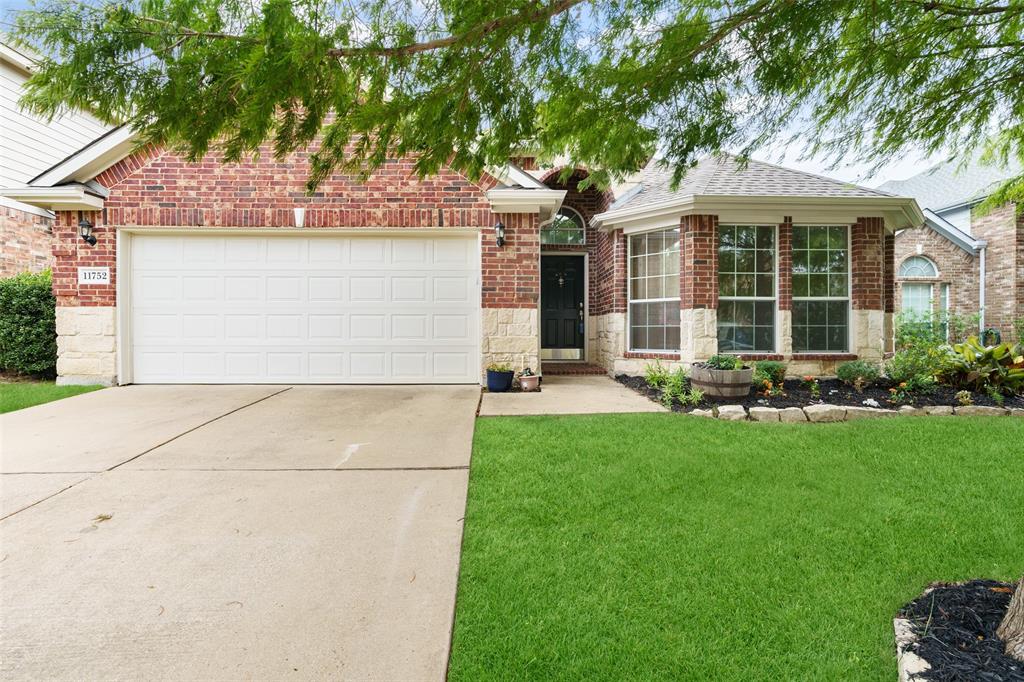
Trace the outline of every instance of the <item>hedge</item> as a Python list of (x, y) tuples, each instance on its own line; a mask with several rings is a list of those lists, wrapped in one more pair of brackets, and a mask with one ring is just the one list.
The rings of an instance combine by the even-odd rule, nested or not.
[(0, 279), (0, 369), (15, 373), (51, 377), (55, 376), (57, 352), (55, 321), (55, 299), (52, 292), (52, 276), (48, 270), (38, 273), (23, 273), (10, 278)]

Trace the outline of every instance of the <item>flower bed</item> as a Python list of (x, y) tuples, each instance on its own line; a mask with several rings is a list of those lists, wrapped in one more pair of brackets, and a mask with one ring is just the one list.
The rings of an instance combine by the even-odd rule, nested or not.
[(935, 584), (901, 610), (895, 622), (899, 658), (904, 671), (900, 677), (904, 679), (925, 679), (937, 682), (964, 680), (1024, 680), (1024, 664), (1006, 655), (1003, 642), (995, 634), (1005, 614), (1014, 591), (1014, 585), (988, 580), (976, 580), (959, 584)]
[[(780, 395), (765, 395), (754, 386), (746, 397), (715, 401), (705, 398), (695, 405), (683, 405), (677, 400), (673, 400), (672, 410), (689, 412), (695, 409), (705, 409), (717, 404), (741, 405), (745, 408), (760, 407), (787, 408), (826, 404), (856, 407), (874, 407), (894, 410), (906, 405), (915, 407), (938, 406), (961, 407), (965, 405), (956, 395), (961, 391), (950, 386), (937, 385), (927, 392), (914, 394), (905, 400), (894, 399), (892, 388), (898, 389), (898, 385), (887, 379), (880, 379), (859, 391), (837, 379), (817, 379), (819, 396), (815, 397), (810, 383), (802, 380), (785, 380)], [(646, 378), (621, 374), (615, 377), (618, 382), (657, 402), (662, 403), (662, 389), (649, 387)], [(1000, 406), (988, 393), (969, 391), (970, 405), (996, 407)], [(1002, 407), (1024, 409), (1024, 396), (1017, 395), (1004, 398)], [(685, 384), (685, 390), (689, 390), (688, 380)]]

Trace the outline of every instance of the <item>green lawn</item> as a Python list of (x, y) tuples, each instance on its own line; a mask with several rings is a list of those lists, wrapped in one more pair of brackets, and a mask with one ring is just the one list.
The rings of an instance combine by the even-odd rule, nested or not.
[(667, 414), (566, 417), (488, 418), (477, 421), (451, 664), (451, 679), (780, 680), (895, 680), (892, 623), (894, 612), (932, 581), (982, 577), (1012, 579), (1024, 572), (1024, 418), (903, 418), (820, 425), (731, 423)]
[(0, 383), (0, 413), (4, 413), (81, 394), (96, 390), (103, 386), (58, 386), (51, 382), (17, 382), (15, 383)]

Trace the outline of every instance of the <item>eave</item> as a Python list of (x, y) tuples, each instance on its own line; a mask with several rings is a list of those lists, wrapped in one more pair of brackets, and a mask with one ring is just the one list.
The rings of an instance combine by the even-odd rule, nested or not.
[(494, 213), (540, 213), (543, 219), (558, 210), (566, 194), (566, 190), (542, 189), (512, 189), (501, 188), (489, 190), (486, 196)]
[(921, 225), (925, 218), (913, 199), (902, 197), (852, 197), (753, 195), (685, 195), (656, 203), (615, 209), (595, 215), (590, 223), (602, 230), (623, 229), (628, 232), (676, 224), (683, 216), (696, 214), (717, 215), (721, 222), (777, 224), (789, 217), (796, 223), (820, 223), (851, 224), (859, 218), (882, 216), (889, 231)]
[(91, 211), (102, 210), (105, 200), (81, 185), (65, 185), (56, 187), (28, 187), (4, 189), (0, 189), (0, 196), (34, 206), (52, 211), (72, 211), (76, 210)]

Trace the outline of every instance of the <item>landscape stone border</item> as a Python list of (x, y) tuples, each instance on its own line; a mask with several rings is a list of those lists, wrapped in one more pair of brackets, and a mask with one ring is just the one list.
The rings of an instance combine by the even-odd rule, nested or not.
[[(930, 666), (926, 661), (911, 650), (912, 646), (918, 639), (912, 628), (910, 619), (896, 618), (893, 621), (898, 665), (898, 682), (911, 682), (917, 676), (930, 670)], [(925, 594), (931, 590), (925, 590)]]
[(896, 410), (856, 406), (846, 406), (826, 404), (816, 404), (803, 407), (776, 408), (765, 406), (754, 406), (748, 410), (741, 405), (729, 405), (715, 406), (709, 409), (696, 409), (686, 414), (700, 417), (721, 419), (727, 421), (784, 422), (801, 422), (830, 423), (869, 418), (885, 418), (899, 416), (1009, 416), (1024, 417), (1024, 409), (969, 405), (956, 407), (946, 406), (933, 406), (917, 407), (905, 405)]

